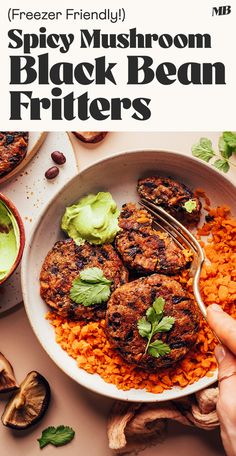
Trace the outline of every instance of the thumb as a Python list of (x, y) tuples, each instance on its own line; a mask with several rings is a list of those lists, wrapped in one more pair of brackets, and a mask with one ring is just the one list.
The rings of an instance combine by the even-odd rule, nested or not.
[(224, 345), (228, 347), (230, 351), (236, 355), (236, 320), (231, 317), (231, 316), (224, 312), (220, 306), (215, 304), (213, 304), (207, 307), (207, 320), (211, 328), (216, 334)]
[(226, 347), (222, 345), (218, 345), (215, 350), (215, 355), (218, 363), (218, 367), (219, 371), (218, 375), (220, 394), (224, 399), (230, 401), (228, 405), (232, 405), (232, 399), (235, 395), (236, 387), (236, 358)]

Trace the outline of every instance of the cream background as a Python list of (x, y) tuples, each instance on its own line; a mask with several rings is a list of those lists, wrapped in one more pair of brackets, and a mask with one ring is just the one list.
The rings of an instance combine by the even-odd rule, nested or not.
[[(11, 2), (2, 2), (0, 19), (1, 29), (1, 99), (0, 110), (1, 126), (3, 130), (71, 130), (162, 131), (232, 130), (235, 116), (234, 104), (232, 100), (235, 93), (236, 67), (235, 52), (235, 14), (234, 1), (228, 3), (232, 5), (232, 13), (226, 16), (212, 16), (212, 7), (222, 5), (222, 3), (214, 0), (201, 0), (195, 1), (183, 0), (173, 1), (173, 0), (140, 2), (115, 0), (104, 0), (99, 3), (95, 0), (79, 1), (75, 0), (65, 1), (42, 0), (35, 2), (28, 0), (11, 0)], [(24, 33), (38, 33), (41, 26), (46, 27), (48, 33), (75, 33), (75, 39), (68, 53), (62, 54), (56, 49), (33, 49), (31, 55), (36, 57), (49, 51), (51, 64), (63, 61), (77, 63), (85, 61), (94, 62), (94, 58), (106, 55), (107, 62), (117, 62), (114, 72), (117, 86), (109, 82), (105, 85), (96, 86), (92, 84), (84, 86), (78, 84), (62, 86), (63, 96), (73, 91), (76, 97), (88, 91), (91, 100), (98, 97), (113, 98), (131, 98), (144, 97), (152, 99), (151, 105), (152, 115), (150, 119), (143, 122), (132, 119), (132, 109), (125, 110), (122, 121), (111, 121), (109, 118), (105, 121), (86, 120), (86, 125), (76, 117), (73, 121), (52, 121), (50, 109), (44, 110), (42, 120), (29, 122), (29, 112), (23, 109), (23, 121), (9, 121), (9, 90), (33, 90), (33, 97), (51, 97), (51, 85), (39, 85), (36, 81), (29, 85), (9, 86), (9, 55), (23, 55), (23, 50), (8, 49), (8, 30), (14, 28), (23, 29)], [(226, 85), (192, 85), (185, 86), (177, 82), (168, 86), (161, 85), (156, 80), (146, 85), (127, 85), (127, 55), (150, 55), (154, 61), (153, 70), (162, 62), (173, 62), (177, 68), (185, 62), (223, 62), (226, 69)], [(162, 48), (154, 43), (153, 49), (80, 49), (78, 41), (80, 28), (101, 29), (103, 33), (125, 33), (135, 26), (140, 33), (170, 34), (209, 33), (212, 38), (212, 49), (178, 49), (173, 46), (167, 49)], [(126, 21), (114, 24), (104, 21), (85, 21), (73, 20), (67, 21), (63, 18), (57, 21), (39, 20), (15, 20), (9, 23), (7, 13), (9, 7), (19, 8), (23, 11), (63, 11), (67, 8), (99, 11), (108, 8), (115, 10), (124, 7), (126, 11)]]

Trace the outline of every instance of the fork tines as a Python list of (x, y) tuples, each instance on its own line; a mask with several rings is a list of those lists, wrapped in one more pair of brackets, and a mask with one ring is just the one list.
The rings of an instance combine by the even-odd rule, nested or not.
[(205, 258), (203, 250), (197, 240), (190, 231), (171, 215), (167, 212), (161, 207), (143, 198), (142, 198), (139, 204), (152, 214), (155, 225), (168, 233), (179, 247), (183, 249), (187, 247), (192, 251), (194, 259), (193, 278), (193, 290), (195, 298), (202, 313), (206, 319), (206, 308), (204, 303), (202, 300), (199, 287), (200, 274)]

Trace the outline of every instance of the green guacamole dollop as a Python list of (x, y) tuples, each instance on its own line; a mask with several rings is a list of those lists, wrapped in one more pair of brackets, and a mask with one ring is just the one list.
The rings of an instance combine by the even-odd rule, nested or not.
[(61, 227), (78, 245), (82, 244), (86, 241), (93, 244), (100, 244), (113, 242), (115, 235), (119, 230), (118, 221), (119, 211), (115, 202), (109, 192), (100, 192), (96, 194), (91, 194), (81, 199), (74, 205), (67, 207), (61, 223)]
[(15, 218), (4, 203), (0, 200), (0, 280), (3, 280), (10, 270), (14, 263), (16, 259), (19, 249), (19, 242), (20, 238), (18, 225)]

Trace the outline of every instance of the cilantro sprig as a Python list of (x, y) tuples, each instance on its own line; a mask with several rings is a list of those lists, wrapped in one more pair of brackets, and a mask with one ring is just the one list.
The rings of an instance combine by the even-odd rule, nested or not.
[(147, 342), (144, 354), (147, 353), (156, 358), (168, 354), (171, 350), (169, 346), (160, 340), (156, 340), (152, 342), (152, 339), (155, 334), (169, 331), (172, 327), (175, 321), (174, 317), (167, 316), (163, 316), (164, 309), (165, 303), (165, 299), (161, 297), (157, 297), (154, 301), (151, 307), (148, 308), (146, 312), (146, 316), (139, 319), (137, 325), (140, 336), (147, 339)]
[(91, 267), (93, 268), (88, 268), (81, 271), (79, 276), (72, 282), (72, 286), (70, 290), (70, 297), (75, 303), (84, 305), (85, 307), (90, 306), (96, 304), (100, 304), (107, 301), (111, 293), (110, 286), (111, 288), (112, 281), (107, 279), (104, 275), (102, 269), (95, 267)]
[(57, 447), (62, 446), (68, 443), (73, 439), (75, 435), (75, 431), (70, 427), (62, 425), (61, 425), (57, 427), (51, 426), (42, 431), (42, 436), (38, 439), (37, 439), (39, 443), (40, 449), (44, 448), (46, 445), (51, 444)]
[(192, 147), (192, 155), (203, 160), (203, 161), (210, 162), (213, 157), (215, 157), (215, 161), (213, 162), (213, 166), (219, 170), (225, 173), (229, 171), (231, 165), (236, 167), (236, 164), (229, 160), (232, 155), (236, 152), (236, 133), (232, 132), (224, 131), (220, 137), (218, 142), (218, 146), (219, 152), (215, 152), (213, 148), (211, 140), (207, 138), (200, 138), (199, 142)]

